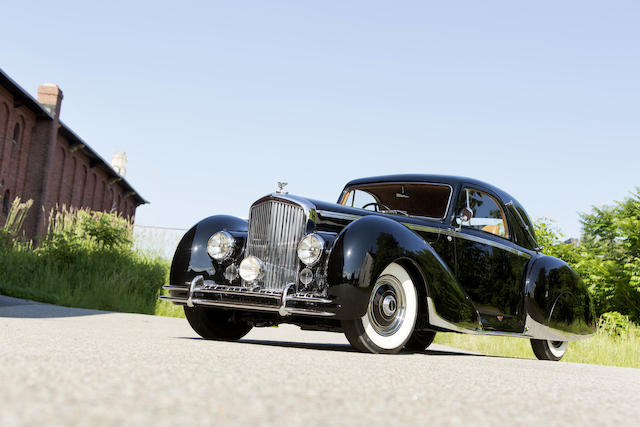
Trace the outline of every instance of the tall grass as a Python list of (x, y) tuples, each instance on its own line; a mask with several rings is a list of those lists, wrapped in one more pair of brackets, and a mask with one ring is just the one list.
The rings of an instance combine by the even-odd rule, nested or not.
[(7, 295), (68, 306), (152, 314), (156, 312), (157, 298), (163, 285), (167, 279), (169, 264), (167, 260), (135, 250), (132, 245), (132, 224), (116, 214), (62, 208), (51, 212), (47, 233), (36, 248), (31, 242), (18, 240), (19, 225), (15, 219), (23, 218), (30, 207), (28, 203), (13, 203), (9, 218), (14, 218), (13, 223), (7, 223), (0, 230), (0, 293)]
[[(571, 342), (562, 361), (625, 367), (640, 368), (640, 327), (626, 320), (620, 321), (618, 313), (605, 313), (600, 320), (597, 331), (592, 337), (583, 340)], [(528, 339), (448, 333), (437, 333), (435, 341), (437, 343), (489, 355), (497, 356), (536, 359)]]

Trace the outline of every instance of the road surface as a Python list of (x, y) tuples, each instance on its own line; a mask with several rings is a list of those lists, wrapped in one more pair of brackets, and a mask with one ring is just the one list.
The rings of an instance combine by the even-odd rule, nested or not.
[(101, 426), (105, 425), (184, 426), (236, 425), (257, 426), (309, 426), (518, 425), (544, 426), (563, 425), (640, 425), (640, 370), (632, 369), (482, 356), (439, 346), (420, 354), (375, 355), (353, 352), (341, 334), (302, 331), (292, 326), (255, 329), (241, 342), (229, 343), (200, 340), (184, 319), (178, 319), (60, 307), (0, 296), (0, 426)]

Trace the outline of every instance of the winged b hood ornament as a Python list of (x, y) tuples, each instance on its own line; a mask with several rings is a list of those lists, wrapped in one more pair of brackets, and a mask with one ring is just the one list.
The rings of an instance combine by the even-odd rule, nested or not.
[(280, 194), (288, 194), (288, 192), (284, 190), (284, 187), (288, 185), (288, 183), (286, 182), (277, 182), (278, 189), (276, 192)]

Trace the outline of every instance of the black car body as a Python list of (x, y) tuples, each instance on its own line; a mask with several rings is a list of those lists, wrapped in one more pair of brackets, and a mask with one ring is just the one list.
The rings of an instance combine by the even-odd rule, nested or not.
[[(179, 243), (171, 267), (169, 295), (160, 297), (185, 306), (188, 320), (202, 337), (218, 339), (238, 339), (252, 327), (289, 322), (307, 329), (343, 331), (355, 347), (371, 352), (396, 352), (403, 348), (426, 348), (436, 331), (502, 335), (531, 338), (537, 357), (555, 360), (564, 353), (566, 342), (590, 336), (594, 331), (594, 314), (588, 291), (574, 271), (563, 261), (540, 253), (529, 217), (517, 200), (498, 188), (474, 179), (437, 175), (395, 175), (357, 179), (348, 183), (335, 204), (277, 192), (259, 199), (251, 206), (249, 221), (220, 214), (204, 219), (188, 231)], [(249, 281), (238, 275), (238, 269), (253, 281)]]

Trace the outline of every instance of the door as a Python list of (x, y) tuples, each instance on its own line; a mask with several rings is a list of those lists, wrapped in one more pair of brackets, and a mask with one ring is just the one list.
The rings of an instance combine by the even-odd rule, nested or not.
[(474, 213), (470, 220), (462, 223), (458, 214), (454, 220), (454, 224), (459, 231), (455, 233), (456, 273), (457, 279), (474, 303), (480, 315), (483, 329), (508, 332), (522, 332), (524, 327), (522, 284), (525, 268), (530, 256), (519, 250), (510, 239), (510, 231), (504, 209), (497, 197), (484, 189), (464, 187), (456, 204), (456, 215), (467, 206)]

